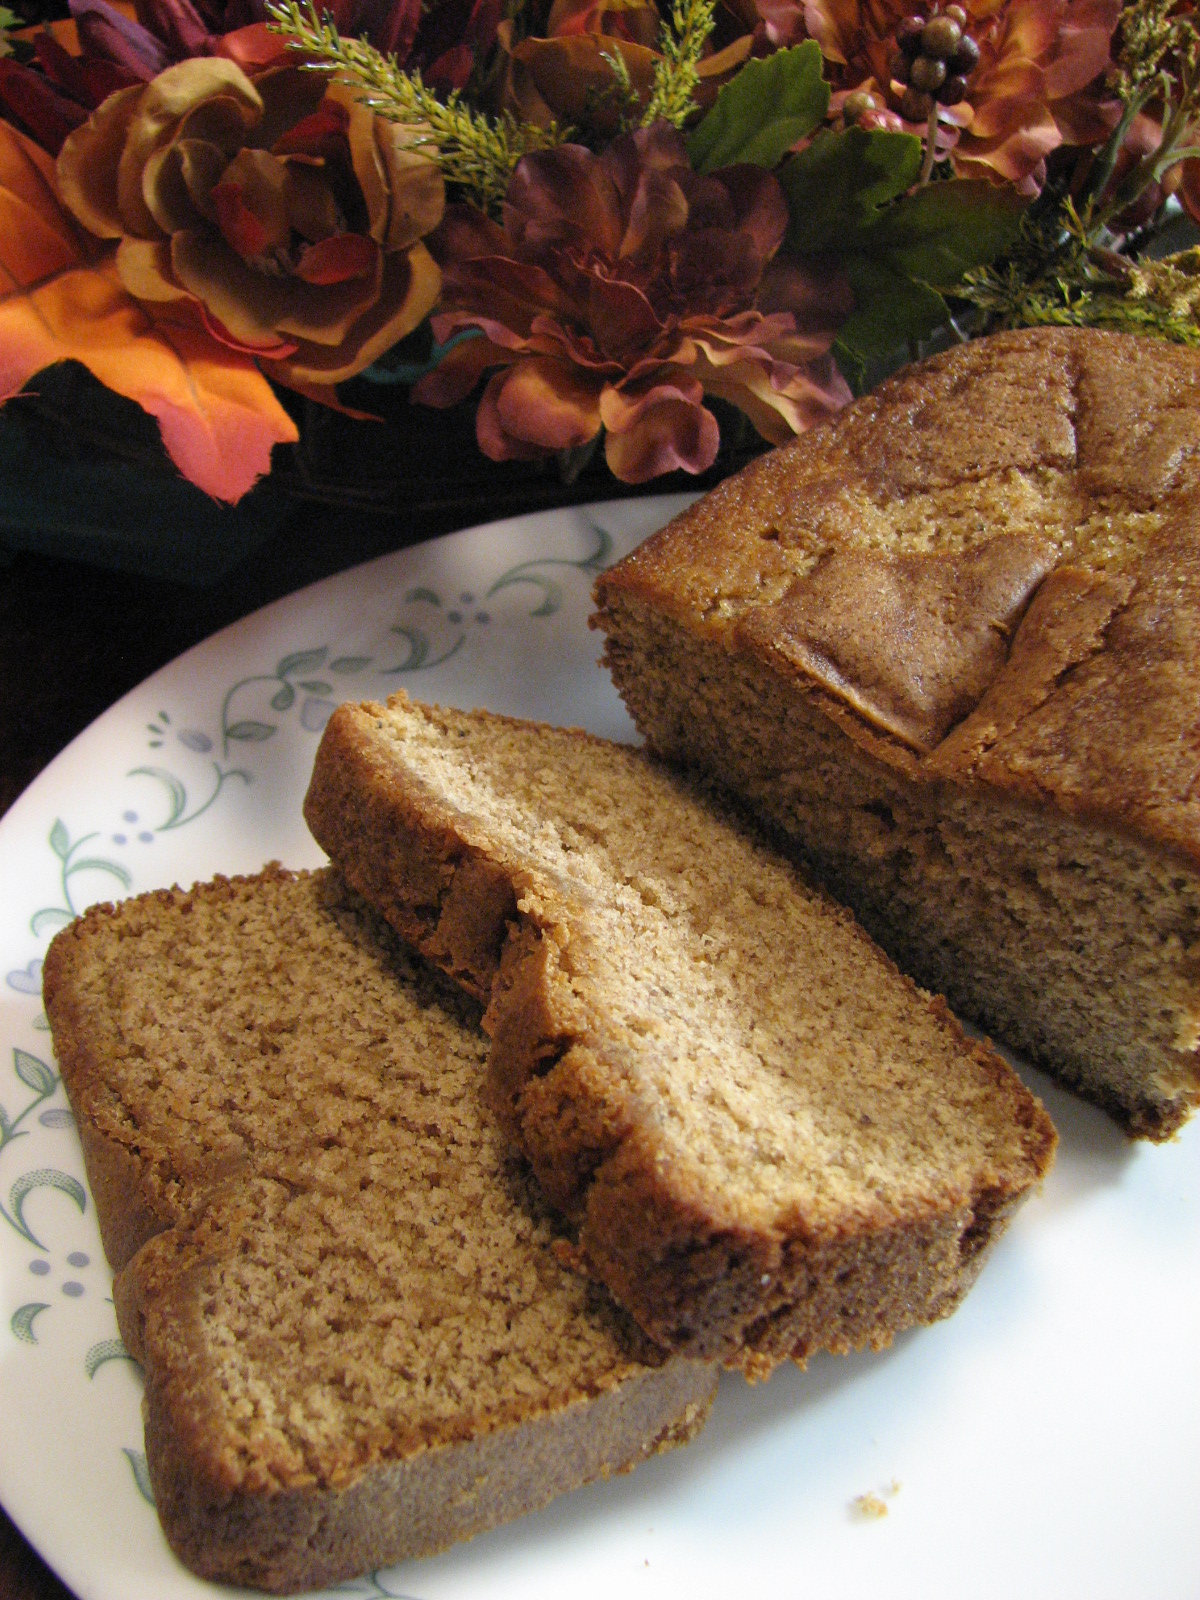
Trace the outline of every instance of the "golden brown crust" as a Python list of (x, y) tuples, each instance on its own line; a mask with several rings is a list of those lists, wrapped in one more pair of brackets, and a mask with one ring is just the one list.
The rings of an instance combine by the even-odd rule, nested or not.
[(146, 1371), (146, 1451), (157, 1508), (172, 1549), (201, 1576), (283, 1592), (322, 1586), (468, 1538), (700, 1431), (715, 1392), (713, 1367), (665, 1358), (610, 1300), (559, 1260), (557, 1224), (483, 1105), (479, 1009), (414, 960), (334, 873), (290, 874), (276, 868), (250, 879), (226, 880), (96, 908), (55, 938), (46, 960), (46, 1002), (64, 1080), (79, 1121), (106, 1249), (118, 1269), (113, 1292), (122, 1337)]
[[(696, 633), (754, 653), (873, 756), (915, 780), (975, 782), (1143, 832), (1200, 860), (1200, 749), (1181, 745), (1177, 730), (1188, 724), (1200, 629), (1200, 358), (1192, 351), (1130, 336), (1068, 330), (1038, 330), (978, 340), (898, 375), (830, 421), (729, 479), (597, 581), (598, 625), (607, 629), (621, 602), (649, 604)], [(997, 526), (972, 510), (994, 489), (1011, 502), (1011, 521)], [(905, 507), (929, 502), (919, 525), (905, 523)], [(1053, 662), (1046, 641), (1047, 611), (1054, 612)], [(1025, 521), (1019, 515), (1022, 493), (1037, 497)], [(1003, 725), (991, 720), (996, 702), (1006, 709)]]
[[(635, 752), (565, 730), (417, 706), (400, 694), (386, 706), (339, 707), (318, 752), (304, 813), (319, 842), (394, 924), (436, 958), (443, 912), (428, 899), (414, 908), (415, 886), (441, 881), (447, 896), (471, 864), (484, 882), (507, 877), (515, 911), (487, 977), (491, 1080), (498, 1107), (548, 1194), (577, 1224), (576, 1259), (600, 1278), (658, 1342), (763, 1375), (784, 1358), (887, 1342), (899, 1328), (947, 1314), (974, 1278), (985, 1246), (1050, 1163), (1056, 1138), (1045, 1112), (994, 1052), (968, 1043), (946, 1008), (903, 979), (848, 918), (725, 814)], [(862, 989), (865, 1018), (880, 992), (915, 1038), (910, 1052), (880, 1024), (840, 1061), (841, 1083), (819, 1090), (799, 1059), (777, 1084), (710, 1019), (729, 1081), (747, 1075), (741, 1116), (760, 1117), (725, 1180), (705, 1170), (703, 1151), (667, 1131), (690, 1097), (725, 1094), (721, 1078), (697, 1078), (694, 1090), (664, 1088), (664, 1055), (709, 1023), (702, 997), (705, 939), (724, 939), (722, 917), (740, 893), (797, 913), (811, 945), (835, 948)], [(946, 1156), (953, 1170), (918, 1177), (888, 1166), (887, 1201), (865, 1184), (847, 1201), (824, 1198), (819, 1167), (793, 1172), (806, 1197), (768, 1205), (768, 1166), (757, 1166), (758, 1142), (785, 1141), (810, 1123), (846, 1128), (845, 1164), (884, 1162), (896, 1139), (939, 1140), (950, 1122), (982, 1136), (972, 1158)], [(739, 915), (736, 934), (765, 1028), (808, 1029), (787, 986), (806, 955), (780, 951), (789, 980), (757, 945), (782, 936)], [(675, 972), (666, 943), (689, 939), (692, 915), (709, 930), (691, 950), (687, 976)], [(714, 902), (688, 910), (692, 866), (713, 872)], [(622, 943), (636, 924), (665, 942), (658, 972), (641, 945)], [(668, 1039), (653, 1018), (660, 988), (673, 1016)], [(657, 915), (662, 905), (677, 905), (675, 933)], [(871, 1131), (874, 1117), (896, 1117), (888, 1135)], [(923, 1082), (909, 1103), (898, 1085)], [(749, 888), (720, 874), (748, 871)], [(875, 1086), (862, 1068), (879, 1057)], [(759, 1016), (741, 1018), (752, 1036)], [(677, 844), (682, 868), (667, 859)]]
[(1036, 330), (981, 340), (904, 371), (843, 413), (718, 487), (597, 581), (595, 625), (606, 631), (605, 661), (640, 730), (659, 753), (709, 772), (795, 841), (807, 861), (905, 967), (967, 1015), (1104, 1106), (1138, 1136), (1168, 1138), (1200, 1100), (1200, 745), (1193, 736), (1200, 641), (1200, 355), (1156, 340), (1072, 330)]
[[(608, 1381), (571, 1390), (565, 1371), (562, 1392), (483, 1421), (465, 1404), (461, 1424), (437, 1437), (380, 1437), (367, 1468), (348, 1466), (332, 1480), (271, 1452), (268, 1440), (251, 1455), (232, 1444), (197, 1323), (223, 1254), (238, 1245), (238, 1202), (230, 1200), (216, 1212), (218, 1228), (202, 1227), (205, 1250), (174, 1232), (162, 1235), (119, 1274), (114, 1285), (118, 1322), (127, 1346), (146, 1365), (145, 1416), (146, 1454), (158, 1513), (174, 1553), (200, 1577), (282, 1593), (324, 1587), (377, 1567), (432, 1554), (540, 1508), (561, 1494), (599, 1478), (630, 1471), (650, 1454), (688, 1442), (702, 1430), (715, 1394), (715, 1369), (690, 1361), (615, 1366)], [(243, 1224), (241, 1237), (250, 1248), (258, 1236)]]

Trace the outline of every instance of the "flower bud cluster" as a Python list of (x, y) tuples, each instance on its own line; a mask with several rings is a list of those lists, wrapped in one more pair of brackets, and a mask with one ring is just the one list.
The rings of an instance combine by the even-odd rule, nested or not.
[(966, 95), (969, 75), (979, 61), (979, 47), (965, 31), (968, 17), (960, 5), (951, 5), (927, 17), (911, 14), (900, 23), (896, 35), (897, 48), (890, 64), (891, 80), (904, 86), (900, 107), (900, 115), (909, 122), (926, 122), (937, 105), (951, 106), (960, 102)]

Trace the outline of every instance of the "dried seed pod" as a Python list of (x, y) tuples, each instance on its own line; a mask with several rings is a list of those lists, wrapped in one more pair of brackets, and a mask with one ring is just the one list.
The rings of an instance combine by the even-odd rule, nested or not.
[(913, 59), (908, 81), (913, 88), (928, 94), (933, 94), (943, 85), (947, 76), (946, 63), (940, 59), (922, 54)]
[(914, 123), (927, 122), (933, 110), (934, 102), (931, 96), (910, 86), (905, 91), (900, 103), (900, 115), (904, 120)]
[(896, 30), (896, 42), (899, 47), (910, 58), (918, 53), (922, 34), (926, 25), (926, 18), (914, 14), (903, 19)]
[(847, 126), (853, 126), (864, 116), (870, 112), (878, 110), (879, 106), (872, 95), (866, 90), (857, 90), (848, 95), (842, 106), (843, 123)]
[(945, 61), (954, 55), (963, 37), (963, 30), (957, 21), (945, 14), (939, 14), (930, 18), (923, 28), (920, 39), (920, 51), (925, 56)]
[(950, 73), (966, 77), (980, 61), (980, 51), (978, 44), (968, 36), (964, 36), (947, 64)]

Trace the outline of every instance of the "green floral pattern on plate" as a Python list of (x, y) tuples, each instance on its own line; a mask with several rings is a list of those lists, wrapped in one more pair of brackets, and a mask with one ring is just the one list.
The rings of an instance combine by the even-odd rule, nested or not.
[[(110, 825), (77, 830), (71, 817), (53, 815), (43, 835), (57, 897), (30, 912), (26, 924), (31, 939), (41, 945), (98, 899), (119, 898), (144, 886), (140, 850), (218, 813), (233, 790), (248, 790), (263, 778), (282, 729), (318, 736), (340, 696), (390, 692), (399, 680), (428, 673), (460, 658), (495, 626), (498, 597), (521, 596), (522, 616), (536, 626), (558, 614), (574, 584), (578, 595), (613, 556), (614, 540), (595, 519), (586, 525), (583, 553), (551, 552), (510, 564), (481, 589), (416, 582), (399, 590), (394, 619), (371, 652), (342, 649), (310, 638), (222, 687), (191, 696), (186, 714), (164, 700), (143, 725), (147, 758), (127, 767), (119, 812)], [(96, 1280), (107, 1271), (71, 1232), (70, 1214), (85, 1217), (91, 1204), (84, 1183), (68, 1167), (82, 1168), (73, 1123), (56, 1071), (42, 1056), (20, 1044), (11, 1047), (7, 1081), (0, 1080), (0, 1230), (24, 1252), (24, 1267), (39, 1290), (8, 1312), (6, 1333), (19, 1347), (39, 1347), (61, 1307), (91, 1294), (108, 1299)], [(26, 1002), (26, 1026), (44, 1034), (47, 1025), (40, 1008), (41, 958), (37, 955), (6, 973), (6, 989)], [(78, 1357), (87, 1380), (130, 1358), (115, 1330), (83, 1344)], [(328, 1592), (372, 1600), (412, 1600), (378, 1571)], [(140, 1501), (154, 1504), (143, 1450), (131, 1445), (117, 1445), (128, 1466), (127, 1483)], [(196, 721), (196, 707), (208, 696), (212, 720)]]

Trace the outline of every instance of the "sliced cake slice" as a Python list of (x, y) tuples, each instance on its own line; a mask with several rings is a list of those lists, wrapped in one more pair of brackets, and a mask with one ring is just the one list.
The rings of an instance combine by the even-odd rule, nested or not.
[(560, 1228), (479, 1094), (484, 1062), (477, 1007), (409, 953), (333, 872), (294, 876), (279, 869), (95, 908), (54, 939), (45, 962), (45, 992), (56, 1050), (79, 1125), (106, 1251), (118, 1272), (114, 1292), (122, 1338), (145, 1369), (146, 1454), (157, 1508), (168, 1540), (184, 1563), (205, 1578), (284, 1592), (332, 1584), (471, 1536), (697, 1433), (712, 1403), (716, 1368), (663, 1355), (599, 1289), (560, 1260)]
[(319, 749), (304, 812), (314, 835), (349, 879), (410, 941), (486, 1002), (496, 1106), (553, 1202), (575, 1222), (577, 1257), (663, 1346), (764, 1374), (785, 1358), (885, 1343), (901, 1328), (947, 1315), (974, 1279), (986, 1249), (1050, 1164), (1056, 1136), (1042, 1107), (996, 1053), (967, 1039), (947, 1008), (903, 977), (851, 919), (727, 808), (638, 750), (541, 724), (417, 705), (399, 694), (386, 705), (341, 706), (332, 716)]
[(984, 338), (903, 371), (823, 425), (730, 478), (598, 579), (596, 624), (606, 632), (605, 663), (640, 730), (658, 753), (712, 775), (793, 841), (802, 858), (902, 966), (968, 1018), (1106, 1108), (1133, 1136), (1167, 1139), (1200, 1101), (1200, 743), (1196, 734), (1200, 633), (1200, 353), (1152, 339), (1087, 330), (1041, 329)]

